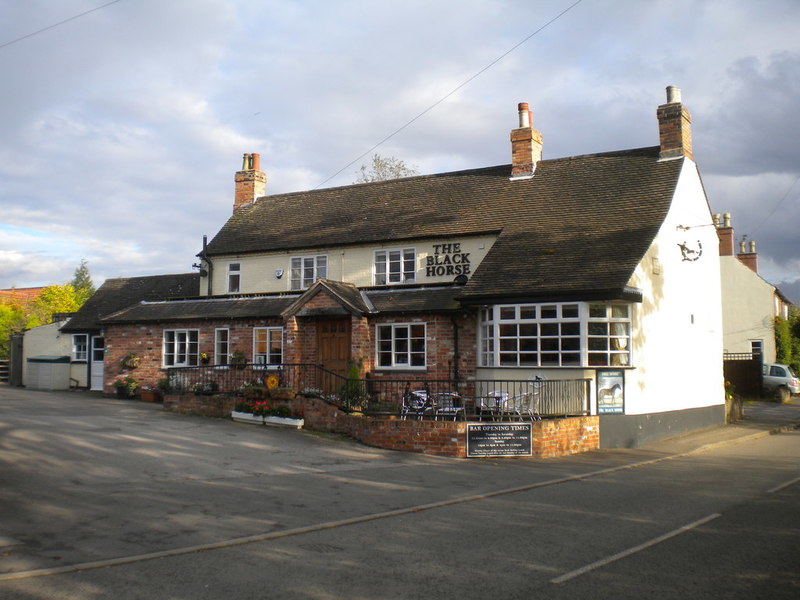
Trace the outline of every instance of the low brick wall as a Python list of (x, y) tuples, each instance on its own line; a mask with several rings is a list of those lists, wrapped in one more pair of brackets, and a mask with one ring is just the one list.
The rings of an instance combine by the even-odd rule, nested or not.
[[(306, 429), (344, 434), (370, 446), (388, 449), (459, 458), (466, 458), (466, 421), (401, 420), (397, 417), (374, 417), (348, 414), (318, 398), (297, 398), (288, 402), (295, 410), (303, 410)], [(600, 444), (598, 416), (589, 416), (539, 421), (532, 423), (533, 457), (548, 458), (578, 453), (598, 449)], [(229, 418), (237, 398), (222, 395), (202, 396), (186, 394), (164, 396), (164, 409), (172, 412), (204, 416)]]
[[(319, 399), (308, 398), (304, 400), (305, 428), (345, 434), (368, 445), (390, 449), (453, 457), (466, 457), (466, 423), (460, 421), (403, 420), (394, 418), (348, 415)], [(587, 416), (561, 419), (545, 420), (532, 423), (532, 455), (541, 458), (549, 458), (599, 449), (599, 421), (597, 416)]]
[(230, 414), (237, 399), (229, 396), (217, 395), (172, 394), (164, 396), (163, 403), (164, 410), (177, 413), (210, 417), (230, 418)]

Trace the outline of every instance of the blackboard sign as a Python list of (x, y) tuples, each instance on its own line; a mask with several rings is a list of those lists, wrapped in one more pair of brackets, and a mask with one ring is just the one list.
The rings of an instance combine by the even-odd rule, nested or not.
[(476, 423), (467, 425), (467, 457), (508, 456), (532, 456), (532, 427), (530, 423)]

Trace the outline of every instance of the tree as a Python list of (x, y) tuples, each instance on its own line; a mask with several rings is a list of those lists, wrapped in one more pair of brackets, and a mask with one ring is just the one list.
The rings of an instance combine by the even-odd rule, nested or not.
[(71, 282), (63, 285), (54, 285), (44, 288), (40, 294), (33, 300), (27, 306), (25, 327), (30, 328), (50, 323), (54, 313), (68, 313), (77, 311), (81, 304), (78, 299), (78, 295)]
[(95, 288), (93, 284), (86, 260), (82, 259), (79, 265), (75, 270), (71, 284), (75, 290), (76, 298), (79, 306), (83, 305), (95, 292)]
[(7, 359), (9, 355), (9, 342), (11, 335), (24, 329), (25, 321), (25, 314), (22, 306), (18, 303), (7, 302), (9, 303), (0, 303), (0, 359)]
[(394, 157), (389, 157), (385, 158), (375, 153), (372, 158), (372, 166), (362, 165), (357, 173), (357, 178), (354, 183), (366, 183), (412, 176), (418, 175), (417, 167), (413, 166), (409, 167), (401, 160)]

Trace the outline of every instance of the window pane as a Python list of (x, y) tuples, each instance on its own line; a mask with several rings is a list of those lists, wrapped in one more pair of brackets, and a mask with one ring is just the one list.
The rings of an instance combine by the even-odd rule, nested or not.
[(578, 305), (563, 305), (562, 308), (562, 318), (577, 318), (579, 315), (579, 309)]
[(557, 306), (550, 305), (546, 305), (541, 307), (540, 315), (542, 319), (554, 319), (558, 317), (558, 310)]
[(520, 319), (536, 319), (536, 306), (532, 305), (524, 305), (520, 307)]
[(590, 318), (606, 318), (606, 306), (601, 304), (592, 304), (589, 308), (589, 314)]
[(505, 320), (516, 319), (516, 307), (509, 307), (503, 306), (505, 307), (500, 307), (500, 319)]
[(627, 318), (629, 313), (628, 309), (628, 305), (612, 305), (611, 309), (612, 311), (612, 318)]
[(564, 335), (576, 336), (580, 334), (580, 322), (569, 322), (567, 323), (561, 323), (561, 334)]

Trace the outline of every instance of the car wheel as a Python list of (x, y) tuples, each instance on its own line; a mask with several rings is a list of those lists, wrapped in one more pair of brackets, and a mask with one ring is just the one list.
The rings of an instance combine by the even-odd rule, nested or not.
[(780, 386), (782, 387), (777, 388), (774, 396), (775, 402), (780, 403), (784, 403), (789, 401), (791, 395), (789, 391), (785, 386)]

